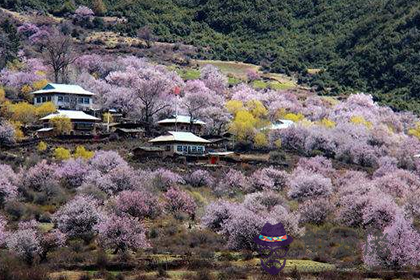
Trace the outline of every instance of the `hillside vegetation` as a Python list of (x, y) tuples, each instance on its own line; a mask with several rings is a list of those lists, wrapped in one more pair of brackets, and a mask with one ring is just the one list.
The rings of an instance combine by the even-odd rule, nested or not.
[[(420, 108), (416, 100), (420, 91), (419, 47), (420, 3), (414, 0), (374, 0), (370, 1), (358, 0), (304, 0), (300, 1), (284, 0), (175, 0), (165, 1), (159, 0), (143, 1), (137, 0), (97, 1), (60, 1), (56, 0), (44, 1), (36, 0), (22, 1), (0, 0), (0, 6), (17, 11), (34, 9), (51, 13), (56, 16), (63, 16), (74, 11), (80, 3), (89, 6), (99, 15), (125, 17), (128, 22), (113, 25), (108, 28), (135, 36), (139, 28), (147, 26), (155, 38), (161, 41), (182, 42), (199, 47), (200, 51), (197, 58), (241, 61), (256, 64), (262, 64), (263, 68), (275, 72), (300, 72), (301, 82), (309, 83), (320, 91), (335, 93), (352, 90), (372, 92), (379, 101), (386, 103), (396, 109), (408, 109), (418, 111)], [(308, 74), (308, 69), (325, 69), (315, 74)]]

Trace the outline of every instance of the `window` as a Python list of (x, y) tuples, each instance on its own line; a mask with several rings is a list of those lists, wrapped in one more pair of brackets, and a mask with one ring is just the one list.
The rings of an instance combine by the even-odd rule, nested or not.
[(64, 102), (68, 103), (69, 101), (69, 97), (67, 96), (64, 97)]
[(90, 99), (88, 98), (84, 98), (84, 104), (89, 104), (90, 103)]
[(183, 147), (179, 145), (177, 147), (177, 152), (182, 152), (183, 151)]
[(171, 150), (171, 146), (169, 145), (166, 146), (166, 151), (170, 151)]
[(93, 129), (93, 123), (85, 122), (79, 122), (75, 123), (75, 129), (80, 130), (89, 130)]
[(49, 95), (47, 98), (47, 101), (51, 101), (52, 99), (51, 95), (50, 97)]
[(79, 104), (83, 104), (83, 98), (79, 98), (78, 101)]
[(192, 153), (197, 153), (197, 146), (192, 146)]
[(37, 97), (36, 100), (37, 103), (41, 103), (42, 102), (42, 98), (41, 97)]
[(42, 97), (42, 102), (46, 102), (46, 100), (47, 100), (45, 96)]
[(63, 102), (63, 96), (58, 96), (58, 102)]
[(188, 151), (188, 146), (183, 146), (183, 150), (186, 154)]
[(200, 146), (198, 146), (197, 149), (198, 153), (203, 153), (204, 151), (204, 147)]

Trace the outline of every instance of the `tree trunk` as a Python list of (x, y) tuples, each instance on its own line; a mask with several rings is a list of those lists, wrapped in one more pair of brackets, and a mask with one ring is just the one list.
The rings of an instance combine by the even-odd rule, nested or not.
[(59, 69), (54, 69), (54, 81), (55, 83), (59, 83), (59, 79), (58, 81), (59, 77)]

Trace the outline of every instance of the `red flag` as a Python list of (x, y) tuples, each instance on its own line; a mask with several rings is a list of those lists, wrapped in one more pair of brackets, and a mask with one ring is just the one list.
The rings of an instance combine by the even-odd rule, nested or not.
[(174, 89), (174, 94), (176, 95), (180, 95), (181, 90), (180, 87), (176, 86)]

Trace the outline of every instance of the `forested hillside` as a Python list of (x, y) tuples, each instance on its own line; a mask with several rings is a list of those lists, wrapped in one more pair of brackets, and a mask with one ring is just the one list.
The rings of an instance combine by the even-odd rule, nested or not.
[[(312, 85), (321, 91), (335, 93), (351, 90), (372, 92), (379, 101), (384, 102), (396, 109), (420, 110), (417, 99), (420, 89), (419, 52), (420, 2), (413, 0), (356, 0), (352, 1), (346, 0), (195, 0), (121, 0), (69, 1), (65, 2), (54, 0), (45, 1), (37, 0), (22, 1), (0, 0), (0, 6), (17, 11), (34, 10), (48, 12), (60, 17), (74, 11), (80, 3), (92, 8), (97, 15), (126, 17), (129, 22), (112, 25), (113, 30), (135, 36), (139, 28), (147, 26), (158, 41), (182, 42), (200, 47), (199, 58), (234, 60), (261, 64), (265, 69), (276, 72), (300, 72), (301, 81)], [(317, 74), (307, 74), (308, 69), (325, 69)]]

